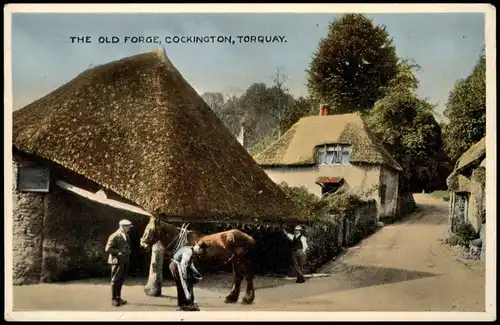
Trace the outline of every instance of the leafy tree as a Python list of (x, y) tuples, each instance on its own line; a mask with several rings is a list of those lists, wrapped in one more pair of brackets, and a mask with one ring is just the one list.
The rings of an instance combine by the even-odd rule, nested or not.
[(446, 150), (452, 161), (456, 161), (469, 147), (483, 138), (486, 133), (486, 58), (483, 50), (477, 63), (472, 72), (467, 78), (459, 80), (455, 85), (449, 96), (444, 115), (448, 118), (449, 122), (444, 128), (446, 142), (445, 144)]
[(216, 114), (220, 112), (223, 109), (225, 102), (223, 94), (219, 92), (206, 92), (201, 95), (202, 98), (207, 104)]
[(376, 103), (374, 107), (365, 118), (371, 130), (376, 134), (393, 156), (403, 166), (403, 172), (399, 182), (402, 192), (415, 192), (424, 189), (428, 191), (445, 187), (445, 181), (450, 171), (449, 161), (443, 149), (441, 130), (433, 115), (434, 106), (424, 100), (418, 98), (410, 91), (393, 91)]
[(371, 20), (360, 14), (346, 14), (330, 23), (327, 37), (320, 41), (318, 50), (314, 55), (308, 70), (308, 86), (309, 94), (317, 100), (329, 103), (334, 113), (343, 113), (368, 110), (373, 106), (375, 102), (383, 97), (385, 89), (397, 74), (398, 69), (396, 52), (385, 26), (375, 26)]
[(230, 96), (225, 102), (221, 110), (216, 113), (233, 135), (235, 136), (239, 135), (241, 124), (245, 117), (245, 113), (241, 106), (241, 98), (237, 96)]
[(310, 99), (304, 97), (300, 97), (295, 99), (286, 112), (279, 126), (281, 134), (285, 133), (291, 126), (297, 122), (303, 117), (317, 114), (316, 110), (312, 111), (312, 103)]

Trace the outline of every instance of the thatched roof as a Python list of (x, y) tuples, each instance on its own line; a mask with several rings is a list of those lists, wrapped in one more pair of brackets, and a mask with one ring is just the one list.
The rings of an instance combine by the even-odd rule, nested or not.
[(351, 163), (360, 163), (386, 165), (395, 169), (401, 171), (402, 167), (392, 157), (375, 137), (367, 128), (363, 122), (359, 113), (322, 116), (311, 116), (302, 118), (287, 131), (282, 137), (272, 144), (262, 152), (254, 157), (258, 164), (262, 166), (278, 166), (311, 165), (316, 163), (315, 151), (315, 147), (326, 144), (342, 144), (351, 145), (352, 149), (350, 159)]
[(13, 113), (13, 146), (23, 152), (47, 159), (77, 173), (135, 203), (154, 216), (164, 212), (167, 216), (203, 219), (213, 218), (238, 220), (305, 221), (278, 186), (263, 171), (172, 64), (162, 50), (126, 58), (84, 71), (74, 79), (42, 98)]
[(484, 136), (482, 139), (470, 147), (458, 160), (455, 167), (455, 171), (460, 171), (469, 167), (479, 165), (486, 155), (486, 139)]
[(460, 157), (456, 163), (454, 171), (449, 175), (446, 181), (449, 190), (457, 192), (471, 192), (471, 181), (470, 177), (472, 173), (465, 172), (466, 170), (471, 171), (475, 168), (483, 168), (485, 167), (480, 165), (484, 162), (486, 154), (486, 148), (485, 137), (478, 142), (473, 145)]

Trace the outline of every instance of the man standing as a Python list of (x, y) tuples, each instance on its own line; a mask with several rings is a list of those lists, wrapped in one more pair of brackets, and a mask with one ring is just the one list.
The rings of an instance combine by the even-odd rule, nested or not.
[(175, 252), (170, 264), (169, 267), (177, 288), (177, 295), (179, 310), (188, 311), (199, 311), (199, 309), (194, 302), (194, 295), (193, 286), (197, 281), (201, 280), (202, 276), (194, 266), (194, 261), (195, 253), (192, 246), (183, 246)]
[(118, 307), (126, 304), (127, 302), (121, 299), (121, 293), (122, 287), (128, 272), (129, 263), (131, 251), (131, 243), (128, 233), (133, 224), (128, 220), (124, 219), (119, 222), (119, 229), (109, 236), (105, 249), (105, 250), (109, 255), (108, 260), (108, 264), (111, 264), (111, 278), (112, 300), (112, 305)]
[(302, 232), (302, 227), (299, 225), (294, 228), (294, 234), (290, 234), (283, 229), (284, 234), (285, 234), (291, 243), (292, 249), (292, 257), (293, 263), (297, 276), (296, 283), (302, 283), (306, 281), (303, 274), (303, 266), (306, 252), (308, 247), (306, 239)]

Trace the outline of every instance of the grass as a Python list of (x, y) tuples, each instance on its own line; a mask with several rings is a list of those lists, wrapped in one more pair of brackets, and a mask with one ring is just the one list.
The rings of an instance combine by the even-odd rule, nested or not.
[(450, 192), (448, 191), (439, 190), (431, 193), (429, 194), (444, 201), (449, 201), (450, 199)]

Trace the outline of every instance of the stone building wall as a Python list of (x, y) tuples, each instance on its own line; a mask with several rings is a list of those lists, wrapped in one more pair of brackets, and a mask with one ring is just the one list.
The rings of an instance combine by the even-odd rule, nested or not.
[(42, 243), (43, 239), (42, 235), (44, 210), (44, 194), (38, 193), (21, 193), (17, 191), (17, 175), (18, 167), (29, 164), (18, 159), (13, 159), (13, 182), (12, 186), (13, 198), (13, 230), (12, 256), (13, 260), (13, 285), (38, 283), (40, 278), (42, 255)]

